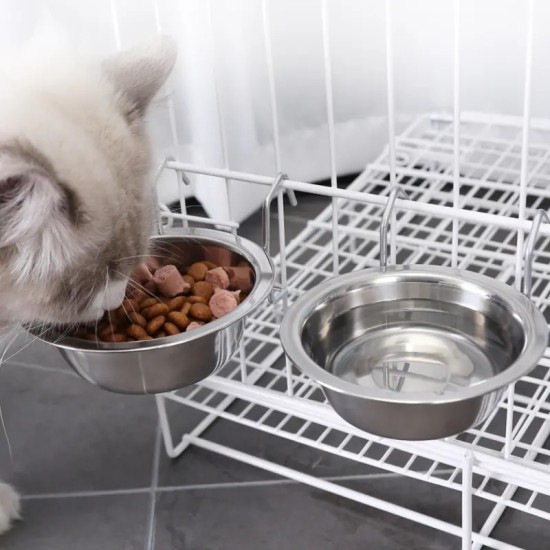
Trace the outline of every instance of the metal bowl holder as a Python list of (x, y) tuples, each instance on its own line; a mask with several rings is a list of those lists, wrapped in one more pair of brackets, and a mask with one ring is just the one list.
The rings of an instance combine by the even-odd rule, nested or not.
[[(275, 265), (271, 256), (271, 249), (270, 240), (271, 234), (270, 207), (275, 196), (287, 192), (291, 206), (297, 206), (297, 200), (294, 191), (290, 189), (283, 189), (282, 184), (288, 177), (285, 173), (279, 172), (271, 185), (268, 193), (262, 204), (262, 247), (273, 267), (275, 272)], [(175, 160), (172, 156), (167, 156), (160, 164), (154, 178), (155, 199), (157, 207), (156, 226), (158, 235), (163, 235), (166, 227), (172, 227), (173, 222), (171, 218), (167, 224), (163, 223), (162, 217), (169, 217), (170, 213), (166, 206), (159, 202), (157, 191), (157, 184), (161, 174), (166, 168), (168, 162)], [(273, 288), (268, 296), (269, 303), (275, 304), (283, 300), (283, 310), (286, 310), (288, 293), (286, 288), (280, 283), (275, 282)], [(179, 186), (188, 186), (192, 184), (184, 170), (176, 169)], [(224, 227), (235, 235), (236, 233), (236, 224), (233, 222)]]

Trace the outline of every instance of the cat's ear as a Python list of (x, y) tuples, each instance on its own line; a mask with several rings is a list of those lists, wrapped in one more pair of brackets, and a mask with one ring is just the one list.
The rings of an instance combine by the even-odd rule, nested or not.
[(104, 61), (103, 70), (118, 92), (122, 94), (130, 104), (132, 112), (127, 114), (143, 116), (149, 104), (166, 80), (174, 66), (177, 56), (177, 49), (175, 40), (167, 36), (159, 36), (149, 43), (131, 50), (120, 52)]
[(29, 159), (27, 150), (18, 155), (16, 148), (10, 148), (7, 152), (0, 149), (0, 247), (10, 246), (37, 233), (41, 233), (47, 229), (67, 227), (74, 219), (75, 198), (69, 189), (55, 179), (55, 175), (45, 167)]

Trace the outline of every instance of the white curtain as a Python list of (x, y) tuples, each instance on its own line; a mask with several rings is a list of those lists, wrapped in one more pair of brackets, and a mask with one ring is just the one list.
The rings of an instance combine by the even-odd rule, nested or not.
[[(86, 53), (103, 55), (132, 45), (161, 30), (177, 38), (180, 50), (177, 68), (162, 97), (156, 103), (149, 120), (158, 160), (170, 154), (185, 162), (276, 176), (261, 0), (0, 0), (0, 45), (5, 48), (17, 46), (30, 37), (45, 18), (55, 23), (74, 47)], [(271, 31), (282, 167), (292, 178), (310, 181), (327, 178), (330, 173), (321, 12), (321, 0), (266, 0)], [(362, 170), (381, 150), (387, 141), (386, 114), (385, 23), (384, 0), (327, 0), (333, 83), (337, 171), (342, 174)], [(520, 0), (461, 0), (461, 42), (462, 108), (492, 113), (521, 114), (524, 82), (527, 2)], [(452, 111), (453, 0), (392, 0), (395, 99), (398, 131), (422, 112)], [(241, 220), (256, 209), (267, 190), (240, 183), (230, 184), (227, 197), (225, 183), (205, 176), (192, 176), (192, 192), (203, 204), (211, 216)], [(550, 64), (546, 62), (546, 52), (550, 50), (550, 2), (536, 1), (533, 72), (533, 116), (550, 118)], [(167, 202), (178, 197), (173, 176), (167, 173), (161, 184), (161, 198)], [(172, 99), (174, 118), (166, 94)]]

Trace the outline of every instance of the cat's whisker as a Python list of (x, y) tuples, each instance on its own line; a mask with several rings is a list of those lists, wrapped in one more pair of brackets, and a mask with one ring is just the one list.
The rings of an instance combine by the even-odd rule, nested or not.
[(165, 256), (158, 254), (138, 254), (140, 255), (135, 255), (123, 257), (116, 260), (115, 259), (115, 263), (118, 263), (126, 260), (140, 258), (148, 258), (155, 257), (162, 258)]
[[(109, 325), (111, 329), (111, 333), (112, 332), (114, 331), (114, 327), (111, 316), (110, 311), (111, 310), (107, 310), (107, 313), (109, 321)], [(105, 290), (106, 288), (106, 293), (108, 293), (109, 283), (109, 273), (107, 269), (106, 274), (106, 283)]]
[[(127, 284), (131, 287), (135, 289), (140, 290), (144, 292), (150, 296), (160, 301), (161, 301), (159, 297), (150, 291), (138, 282), (131, 279), (128, 279)], [(123, 274), (117, 271), (118, 270), (113, 270), (113, 272), (118, 274), (122, 276)]]

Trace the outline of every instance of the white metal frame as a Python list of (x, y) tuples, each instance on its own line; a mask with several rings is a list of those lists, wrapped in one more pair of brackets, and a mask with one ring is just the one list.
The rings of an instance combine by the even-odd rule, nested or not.
[[(392, 186), (401, 185), (409, 199), (397, 199), (391, 237), (391, 259), (400, 263), (430, 263), (474, 270), (519, 287), (523, 272), (522, 256), (525, 234), (532, 228), (535, 211), (550, 205), (550, 121), (532, 119), (530, 111), (533, 37), (534, 1), (529, 0), (522, 118), (462, 112), (460, 98), (460, 0), (454, 0), (454, 112), (422, 116), (397, 136), (394, 125), (391, 0), (386, 0), (386, 45), (389, 139), (387, 149), (346, 189), (337, 188), (330, 44), (326, 0), (321, 0), (330, 162), (330, 188), (285, 178), (281, 188), (330, 197), (332, 204), (288, 244), (285, 240), (283, 192), (278, 193), (280, 252), (276, 259), (284, 299), (266, 305), (249, 320), (240, 351), (221, 372), (190, 389), (156, 396), (166, 454), (179, 457), (191, 444), (461, 537), (462, 548), (518, 548), (491, 536), (505, 509), (514, 509), (550, 521), (550, 509), (544, 499), (550, 495), (550, 451), (544, 447), (550, 431), (550, 348), (533, 373), (514, 384), (486, 422), (462, 435), (438, 441), (412, 442), (388, 440), (356, 430), (335, 414), (314, 382), (297, 372), (285, 359), (277, 336), (281, 315), (290, 300), (328, 276), (379, 264), (378, 226)], [(203, 433), (219, 417), (345, 458), (462, 493), (462, 525), (455, 525), (208, 440)], [(277, 177), (230, 171), (225, 158), (223, 168), (199, 166), (167, 158), (161, 169), (175, 171), (180, 187), (190, 172), (219, 177), (222, 193), (230, 180), (272, 187)], [(550, 224), (541, 224), (534, 266), (533, 300), (544, 312), (550, 305)], [(263, 25), (274, 133), (273, 141), (277, 172), (282, 172), (268, 5), (267, 0), (262, 0)], [(174, 437), (166, 407), (167, 402), (189, 406), (204, 412), (204, 417), (191, 432)], [(187, 216), (184, 196), (181, 192), (181, 214), (174, 214), (162, 207), (163, 223), (198, 221), (238, 232), (238, 223)], [(483, 498), (494, 506), (480, 532), (472, 531), (472, 499)], [(220, 125), (221, 148), (226, 151), (224, 132)]]

